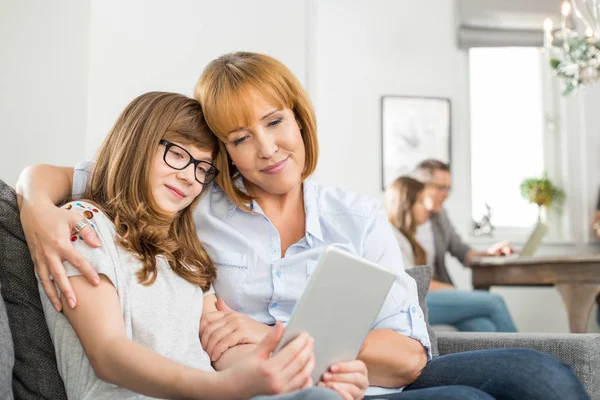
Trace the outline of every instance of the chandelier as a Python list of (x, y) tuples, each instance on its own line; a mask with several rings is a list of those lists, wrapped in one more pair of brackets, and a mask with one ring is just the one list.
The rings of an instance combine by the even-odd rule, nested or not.
[[(564, 0), (561, 6), (561, 25), (559, 29), (553, 30), (553, 21), (549, 18), (544, 19), (544, 50), (549, 54), (551, 68), (555, 71), (556, 75), (564, 80), (564, 87), (563, 94), (567, 95), (582, 85), (588, 85), (600, 79), (600, 0)], [(556, 34), (559, 44), (553, 45), (554, 35)]]

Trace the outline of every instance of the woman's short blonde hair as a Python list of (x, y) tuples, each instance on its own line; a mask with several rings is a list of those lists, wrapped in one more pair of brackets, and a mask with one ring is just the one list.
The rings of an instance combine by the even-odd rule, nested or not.
[[(204, 70), (196, 86), (194, 97), (201, 103), (207, 123), (220, 141), (220, 150), (227, 153), (224, 145), (230, 132), (240, 127), (251, 125), (255, 119), (253, 103), (253, 97), (258, 94), (275, 106), (292, 110), (299, 124), (305, 148), (305, 166), (302, 176), (303, 180), (312, 174), (316, 168), (318, 157), (318, 142), (316, 130), (316, 119), (314, 110), (306, 92), (294, 74), (283, 64), (270, 56), (248, 52), (234, 52), (222, 56), (209, 63)], [(233, 179), (237, 172), (228, 155), (221, 164), (216, 166), (221, 172), (215, 180), (223, 189), (234, 204), (247, 210), (251, 198), (234, 185)]]

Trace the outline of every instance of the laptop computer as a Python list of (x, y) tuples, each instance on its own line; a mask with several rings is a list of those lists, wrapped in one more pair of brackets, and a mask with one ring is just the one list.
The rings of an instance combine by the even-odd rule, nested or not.
[(490, 256), (482, 257), (477, 258), (479, 261), (490, 262), (498, 262), (500, 263), (507, 259), (512, 259), (526, 257), (530, 257), (534, 255), (537, 249), (538, 249), (549, 229), (547, 224), (538, 221), (534, 228), (530, 234), (524, 246), (520, 252), (505, 256), (497, 257)]
[(539, 247), (544, 237), (548, 231), (548, 226), (542, 222), (538, 222), (529, 237), (523, 248), (517, 255), (517, 257), (529, 257), (533, 256), (535, 252)]

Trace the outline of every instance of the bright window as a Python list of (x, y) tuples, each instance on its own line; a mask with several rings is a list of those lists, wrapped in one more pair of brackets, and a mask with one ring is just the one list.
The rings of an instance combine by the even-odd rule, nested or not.
[(521, 198), (519, 187), (522, 178), (541, 175), (544, 169), (544, 127), (542, 85), (542, 54), (538, 48), (474, 48), (469, 50), (470, 76), (471, 158), (472, 218), (478, 222), (486, 211), (485, 203), (491, 207), (492, 223), (495, 227), (529, 228), (535, 223), (537, 216), (537, 207), (529, 204)]

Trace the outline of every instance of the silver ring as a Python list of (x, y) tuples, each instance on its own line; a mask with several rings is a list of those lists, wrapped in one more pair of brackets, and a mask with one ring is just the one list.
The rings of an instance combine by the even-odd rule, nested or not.
[(82, 219), (76, 223), (74, 227), (75, 231), (75, 233), (79, 234), (81, 230), (89, 225), (89, 224), (86, 219)]

